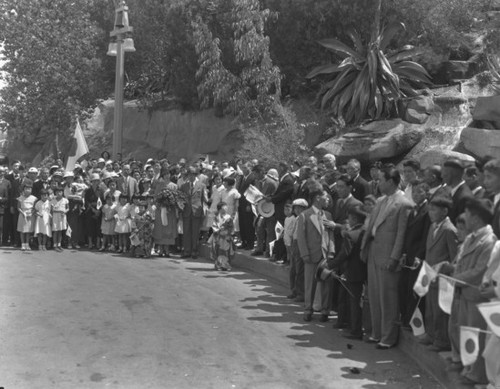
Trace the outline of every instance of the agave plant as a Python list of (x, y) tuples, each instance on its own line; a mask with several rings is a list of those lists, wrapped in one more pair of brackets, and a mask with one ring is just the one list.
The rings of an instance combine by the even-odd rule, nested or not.
[(430, 84), (431, 78), (427, 71), (419, 64), (410, 60), (422, 53), (413, 46), (407, 45), (397, 50), (384, 53), (395, 35), (405, 29), (404, 23), (392, 23), (386, 27), (370, 41), (369, 45), (364, 45), (359, 34), (354, 29), (347, 32), (353, 43), (353, 48), (336, 39), (325, 39), (318, 42), (325, 48), (344, 58), (340, 64), (328, 64), (316, 67), (305, 77), (312, 78), (323, 75), (330, 77), (319, 93), (322, 109), (329, 110), (337, 117), (342, 116), (346, 123), (351, 124), (358, 123), (366, 119), (377, 119), (388, 116), (399, 99), (416, 95), (418, 89)]

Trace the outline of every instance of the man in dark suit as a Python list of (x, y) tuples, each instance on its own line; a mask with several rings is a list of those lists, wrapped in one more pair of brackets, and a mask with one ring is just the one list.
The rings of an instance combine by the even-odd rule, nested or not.
[(191, 257), (196, 260), (198, 253), (198, 247), (201, 227), (204, 215), (204, 208), (208, 201), (206, 186), (198, 178), (198, 169), (192, 165), (188, 169), (187, 181), (184, 182), (179, 189), (187, 195), (187, 202), (182, 213), (183, 221), (183, 258)]
[(487, 162), (483, 168), (484, 174), (484, 184), (488, 192), (493, 195), (492, 201), (494, 206), (493, 211), (493, 217), (491, 223), (491, 225), (496, 236), (500, 239), (500, 159), (494, 159)]
[(466, 184), (469, 188), (476, 199), (480, 199), (485, 197), (485, 190), (480, 184), (479, 179), (480, 173), (479, 169), (475, 166), (471, 167), (465, 168), (464, 179)]
[(44, 167), (45, 168), (41, 168), (40, 172), (40, 176), (33, 184), (32, 194), (39, 199), (40, 199), (40, 191), (43, 189), (48, 190), (49, 188), (49, 169)]
[(372, 334), (368, 341), (377, 343), (376, 349), (385, 350), (396, 345), (399, 333), (399, 321), (400, 317), (398, 297), (398, 289), (400, 274), (400, 262), (408, 219), (413, 205), (399, 189), (401, 178), (399, 171), (390, 165), (383, 168), (380, 173), (380, 181), (379, 188), (384, 196), (379, 199), (372, 213), (362, 244), (362, 259), (368, 262), (368, 289), (372, 326)]
[(331, 214), (323, 209), (328, 205), (328, 197), (325, 191), (318, 191), (311, 194), (313, 200), (312, 206), (300, 214), (297, 221), (297, 241), (300, 257), (304, 264), (304, 274), (305, 304), (304, 321), (311, 322), (313, 311), (313, 305), (317, 283), (320, 282), (321, 305), (321, 314), (320, 321), (327, 322), (330, 309), (329, 301), (330, 285), (329, 281), (316, 281), (316, 273), (318, 265), (322, 259), (326, 259), (333, 256), (334, 252), (334, 246), (332, 234), (323, 224), (323, 220), (331, 220)]
[(4, 227), (4, 245), (9, 238), (11, 245), (18, 247), (20, 246), (20, 237), (17, 231), (17, 224), (19, 213), (17, 205), (17, 199), (21, 194), (21, 183), (24, 177), (24, 169), (21, 165), (20, 161), (15, 160), (12, 165), (12, 171), (4, 177), (11, 182), (11, 188), (9, 202), (10, 212), (5, 214)]
[(457, 217), (465, 211), (465, 203), (470, 199), (474, 197), (471, 191), (467, 186), (463, 178), (464, 172), (464, 167), (461, 161), (454, 158), (446, 160), (443, 164), (442, 174), (443, 176), (443, 180), (447, 187), (452, 198), (453, 205), (449, 213), (449, 218), (454, 225)]
[(294, 186), (294, 190), (293, 199), (297, 199), (300, 198), (304, 199), (310, 203), (308, 183), (312, 175), (312, 169), (308, 166), (304, 166), (300, 168), (299, 175), (298, 179)]
[[(426, 239), (430, 224), (430, 220), (428, 214), (428, 203), (427, 199), (429, 187), (427, 183), (419, 181), (413, 183), (412, 198), (415, 205), (409, 216), (403, 247), (403, 257), (401, 274), (399, 285), (399, 297), (402, 327), (409, 328), (409, 323), (417, 305), (418, 301), (413, 290), (413, 287), (418, 276), (420, 266), (413, 269), (416, 257), (423, 261), (425, 258), (425, 247)], [(421, 311), (424, 311), (423, 298), (420, 304)]]
[[(348, 213), (351, 208), (358, 206), (362, 206), (362, 202), (358, 200), (352, 195), (353, 183), (349, 175), (343, 174), (337, 179), (336, 190), (338, 196), (332, 216), (334, 223), (333, 227), (335, 247), (340, 250), (343, 242), (342, 231), (345, 231), (348, 226)], [(333, 309), (337, 311), (338, 315), (338, 319), (335, 328), (344, 328), (348, 327), (350, 314), (349, 311), (349, 295), (338, 280), (334, 279), (332, 287), (332, 303)]]
[(352, 295), (347, 295), (350, 315), (348, 322), (350, 331), (345, 337), (352, 339), (362, 339), (363, 335), (362, 324), (362, 310), (360, 303), (363, 289), (363, 285), (366, 281), (367, 272), (365, 263), (361, 261), (360, 254), (363, 231), (363, 226), (366, 216), (359, 206), (349, 207), (348, 214), (349, 228), (342, 233), (342, 245), (340, 251), (335, 257), (331, 267), (337, 270), (338, 274), (342, 274), (345, 279), (346, 285)]
[(250, 185), (255, 185), (256, 175), (251, 170), (253, 166), (252, 166), (251, 162), (246, 162), (240, 166), (243, 174), (242, 175), (239, 183), (238, 190), (241, 196), (239, 202), (238, 209), (241, 244), (241, 249), (245, 249), (252, 250), (255, 242), (254, 215), (252, 211), (251, 205), (247, 200), (244, 195)]
[(368, 183), (365, 179), (360, 176), (361, 166), (360, 162), (355, 159), (351, 159), (348, 163), (346, 169), (347, 174), (350, 176), (353, 182), (353, 186), (352, 195), (357, 199), (362, 202), (363, 202), (366, 195), (370, 194), (370, 187)]
[(139, 186), (137, 180), (130, 175), (131, 171), (130, 165), (126, 164), (122, 166), (122, 175), (118, 178), (117, 183), (117, 187), (120, 192), (128, 197), (129, 202), (133, 196), (139, 193)]
[(284, 211), (285, 204), (287, 200), (291, 200), (293, 195), (295, 179), (294, 178), (289, 171), (289, 167), (287, 163), (281, 162), (278, 167), (278, 172), (280, 177), (278, 186), (275, 193), (269, 198), (271, 202), (275, 205), (275, 214), (277, 221), (284, 225), (285, 216)]

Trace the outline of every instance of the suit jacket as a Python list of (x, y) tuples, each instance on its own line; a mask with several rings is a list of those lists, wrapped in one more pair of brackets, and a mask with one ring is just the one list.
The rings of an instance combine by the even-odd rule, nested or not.
[(457, 231), (455, 227), (447, 217), (442, 224), (434, 237), (434, 230), (432, 224), (429, 229), (426, 241), (426, 249), (425, 260), (431, 267), (441, 262), (451, 262), (456, 257), (458, 245), (457, 236)]
[(367, 268), (366, 263), (362, 262), (360, 256), (361, 246), (363, 234), (362, 223), (352, 229), (345, 232), (342, 238), (342, 245), (340, 251), (335, 257), (333, 264), (334, 268), (339, 268), (342, 274), (344, 274), (348, 282), (364, 282), (367, 278)]
[[(490, 256), (497, 239), (490, 225), (485, 227), (468, 235), (465, 240), (459, 253), (454, 263), (452, 277), (465, 282), (471, 285), (480, 286), (483, 276), (487, 269)], [(477, 302), (488, 301), (481, 296), (478, 289), (458, 283), (454, 286), (460, 289), (463, 297), (468, 300)]]
[(284, 209), (285, 204), (287, 200), (291, 200), (294, 190), (294, 184), (295, 180), (291, 174), (287, 172), (281, 179), (275, 192), (272, 196), (271, 200), (275, 207), (275, 215), (277, 220), (283, 224), (285, 218)]
[(352, 195), (345, 199), (337, 199), (332, 216), (334, 222), (342, 224), (346, 224), (347, 222), (348, 214), (348, 210), (356, 206), (361, 206), (364, 204)]
[(266, 176), (262, 181), (261, 192), (266, 196), (270, 196), (274, 195), (278, 187), (278, 182), (271, 178)]
[(10, 200), (11, 185), (10, 181), (4, 178), (2, 182), (0, 182), (0, 215), (2, 215), (6, 212), (9, 212)]
[(183, 217), (185, 218), (189, 217), (200, 218), (204, 216), (204, 209), (208, 201), (207, 190), (205, 185), (198, 179), (196, 179), (193, 184), (189, 181), (184, 182), (180, 187), (179, 190), (186, 194), (187, 198), (187, 202), (183, 211)]
[(398, 260), (401, 258), (403, 248), (406, 229), (409, 215), (413, 207), (412, 203), (406, 198), (402, 192), (399, 191), (391, 196), (392, 198), (389, 204), (381, 215), (380, 220), (381, 221), (376, 230), (375, 237), (373, 233), (374, 224), (379, 220), (378, 216), (387, 196), (381, 197), (378, 201), (369, 220), (368, 228), (363, 238), (362, 249), (362, 258), (365, 260), (373, 261), (378, 265), (384, 267), (388, 264), (389, 259)]
[[(333, 237), (331, 231), (323, 227), (314, 211), (312, 207), (310, 207), (300, 214), (297, 220), (297, 242), (301, 259), (305, 262), (310, 263), (319, 263), (323, 258), (327, 258), (329, 254), (335, 252)], [(329, 220), (332, 220), (330, 212), (324, 211), (324, 216), (323, 217)]]
[[(138, 183), (136, 179), (128, 175), (128, 179), (122, 176), (117, 180), (117, 189), (122, 193), (126, 193), (129, 199), (130, 200), (133, 195), (138, 194), (139, 194), (139, 187)], [(128, 185), (127, 183), (128, 180)]]
[(44, 183), (42, 180), (38, 179), (33, 183), (32, 194), (34, 196), (40, 199), (40, 193), (42, 189), (46, 189), (48, 190), (50, 186), (48, 179), (45, 183), (46, 183), (45, 188), (44, 187)]
[(453, 224), (455, 224), (456, 220), (460, 214), (465, 211), (465, 203), (470, 199), (474, 197), (471, 191), (465, 183), (460, 186), (452, 197), (453, 205), (448, 215)]
[(370, 194), (370, 187), (367, 181), (359, 175), (358, 176), (353, 182), (353, 185), (352, 194), (355, 198), (362, 202), (363, 202), (366, 195)]
[(240, 211), (245, 211), (247, 207), (251, 204), (247, 201), (244, 195), (245, 191), (249, 188), (250, 185), (255, 185), (256, 178), (254, 173), (250, 172), (246, 177), (241, 175), (241, 179), (237, 188), (241, 196), (238, 207)]
[(498, 201), (498, 202), (494, 208), (494, 213), (493, 218), (491, 224), (493, 231), (497, 237), (498, 238), (500, 239), (500, 201)]
[(418, 205), (410, 212), (404, 241), (403, 254), (406, 254), (406, 265), (412, 266), (415, 258), (425, 259), (426, 249), (426, 244), (427, 236), (431, 222), (428, 213), (428, 202), (419, 206)]
[(21, 183), (23, 178), (22, 174), (19, 174), (17, 178), (15, 177), (13, 171), (5, 176), (6, 179), (10, 181), (11, 185), (10, 197), (9, 202), (9, 206), (16, 208), (17, 208), (17, 199), (21, 194)]

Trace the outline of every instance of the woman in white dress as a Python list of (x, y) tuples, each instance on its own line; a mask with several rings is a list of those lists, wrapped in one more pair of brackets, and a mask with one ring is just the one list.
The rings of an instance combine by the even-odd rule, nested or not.
[(234, 226), (234, 232), (239, 232), (238, 211), (238, 206), (241, 195), (235, 187), (235, 179), (232, 177), (227, 177), (223, 179), (223, 184), (224, 188), (221, 192), (221, 202), (227, 203), (227, 212), (233, 220)]

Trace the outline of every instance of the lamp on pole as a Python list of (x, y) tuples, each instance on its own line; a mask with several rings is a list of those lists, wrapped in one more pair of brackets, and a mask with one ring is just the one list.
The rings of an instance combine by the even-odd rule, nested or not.
[(118, 6), (115, 10), (115, 21), (114, 28), (110, 35), (116, 41), (109, 44), (107, 55), (116, 56), (115, 92), (114, 126), (113, 127), (113, 144), (112, 155), (114, 160), (118, 160), (118, 155), (122, 153), (123, 121), (123, 114), (124, 62), (125, 52), (134, 52), (135, 50), (133, 39), (129, 37), (134, 29), (129, 25), (128, 14), (128, 8), (124, 0), (118, 2)]

